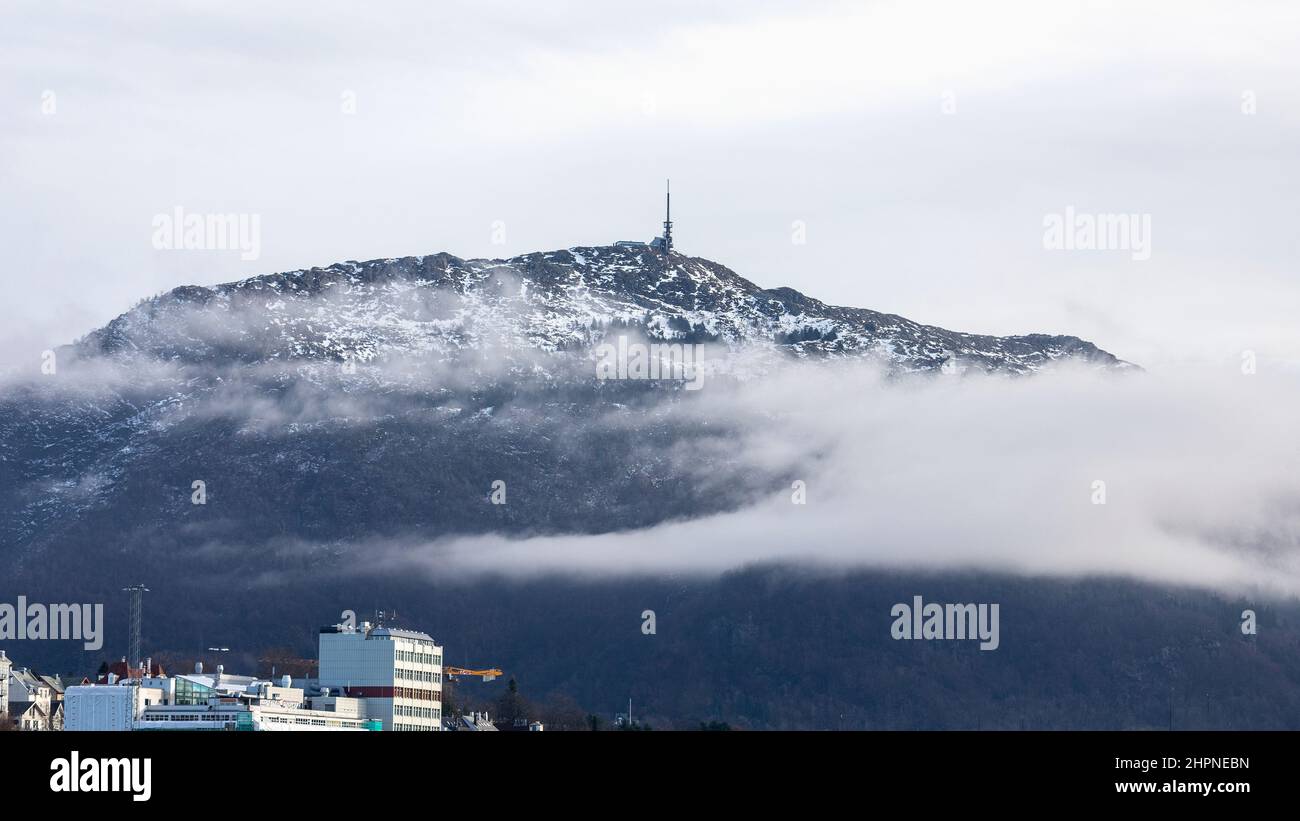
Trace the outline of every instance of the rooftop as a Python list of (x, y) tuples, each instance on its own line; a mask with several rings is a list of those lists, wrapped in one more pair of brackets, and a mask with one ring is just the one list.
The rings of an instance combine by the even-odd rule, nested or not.
[(382, 627), (378, 627), (371, 631), (371, 635), (413, 639), (434, 643), (434, 638), (423, 632), (396, 628)]

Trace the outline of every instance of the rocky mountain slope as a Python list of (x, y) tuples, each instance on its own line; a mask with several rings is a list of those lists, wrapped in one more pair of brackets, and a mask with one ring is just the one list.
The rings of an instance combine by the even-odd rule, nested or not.
[[(201, 515), (189, 501), (190, 484), (200, 478), (238, 505), (241, 539), (291, 535), (325, 543), (406, 528), (429, 537), (458, 532), (511, 531), (600, 532), (740, 506), (772, 478), (742, 471), (707, 496), (695, 494), (667, 453), (696, 439), (727, 435), (738, 421), (718, 418), (704, 428), (658, 413), (653, 403), (677, 392), (644, 382), (596, 381), (591, 347), (617, 334), (703, 345), (722, 359), (760, 353), (758, 374), (771, 363), (839, 360), (879, 362), (889, 373), (986, 371), (1025, 374), (1065, 361), (1116, 371), (1134, 367), (1074, 336), (990, 337), (955, 332), (864, 309), (834, 307), (785, 288), (765, 290), (711, 260), (611, 245), (529, 254), (506, 260), (466, 260), (447, 254), (343, 264), (261, 276), (210, 288), (186, 286), (146, 300), (60, 353), (58, 373), (0, 390), (0, 543), (9, 560), (32, 561), (54, 546), (92, 537), (108, 528), (155, 531), (168, 542), (167, 529)], [(520, 500), (489, 520), (454, 505), (466, 487), (504, 474), (548, 484), (553, 492)], [(413, 502), (407, 488), (428, 464), (456, 465), (444, 508)], [(583, 435), (613, 413), (622, 421), (597, 453), (582, 444)], [(725, 445), (712, 449), (718, 476), (726, 475)]]
[(508, 357), (527, 351), (552, 353), (585, 349), (605, 338), (611, 327), (637, 327), (652, 339), (720, 343), (730, 349), (759, 346), (801, 357), (870, 357), (902, 373), (940, 368), (1024, 373), (1067, 359), (1120, 369), (1130, 366), (1090, 343), (1071, 336), (1040, 334), (997, 337), (956, 332), (865, 309), (831, 306), (788, 288), (762, 289), (718, 263), (673, 252), (669, 258), (647, 248), (605, 246), (532, 253), (505, 260), (463, 259), (447, 254), (355, 262), (261, 276), (212, 288), (182, 287), (141, 304), (83, 340), (79, 347), (85, 353), (139, 353), (170, 360), (210, 363), (223, 360), (251, 362), (327, 359), (365, 362), (400, 352), (452, 357), (489, 348)]

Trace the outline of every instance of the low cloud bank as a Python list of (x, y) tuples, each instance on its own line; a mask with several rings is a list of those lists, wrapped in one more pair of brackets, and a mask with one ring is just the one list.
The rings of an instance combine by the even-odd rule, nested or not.
[[(715, 574), (747, 564), (780, 561), (826, 568), (977, 569), (1047, 575), (1115, 575), (1228, 590), (1257, 589), (1290, 596), (1300, 591), (1300, 475), (1295, 470), (1300, 441), (1292, 410), (1300, 403), (1300, 382), (1253, 376), (1196, 373), (1118, 376), (1068, 369), (1031, 378), (963, 377), (890, 381), (865, 367), (842, 365), (786, 367), (768, 378), (730, 385), (715, 384), (673, 407), (669, 415), (701, 425), (727, 418), (742, 431), (733, 456), (745, 468), (786, 476), (767, 498), (740, 511), (629, 532), (516, 539), (488, 535), (362, 551), (370, 569), (381, 572), (416, 567), (437, 575), (576, 573), (586, 575), (681, 573)], [(691, 453), (677, 453), (685, 480), (708, 486)], [(806, 487), (806, 504), (794, 504), (796, 480)]]
[[(485, 376), (519, 389), (503, 392), (501, 420), (486, 415), (483, 424), (516, 425), (522, 414), (543, 419), (574, 448), (601, 448), (602, 437), (644, 437), (646, 448), (665, 447), (679, 481), (693, 492), (750, 501), (733, 512), (690, 518), (691, 511), (672, 509), (668, 493), (643, 500), (657, 527), (596, 535), (484, 536), (354, 543), (351, 552), (364, 572), (426, 572), (440, 578), (509, 575), (715, 574), (753, 563), (788, 562), (807, 567), (973, 570), (1055, 575), (1119, 575), (1163, 583), (1297, 595), (1300, 590), (1300, 434), (1293, 416), (1300, 403), (1300, 378), (1290, 374), (1213, 369), (1123, 374), (1069, 366), (1031, 377), (958, 375), (888, 378), (864, 363), (792, 363), (747, 374), (750, 378), (710, 377), (699, 391), (659, 391), (633, 396), (629, 407), (611, 385), (566, 397), (606, 410), (600, 420), (555, 415), (567, 406), (488, 357), (467, 362), (376, 361), (343, 375), (337, 363), (185, 368), (168, 363), (117, 365), (92, 361), (5, 393), (14, 407), (60, 402), (99, 407), (103, 399), (154, 391), (132, 407), (165, 425), (187, 417), (232, 417), (268, 430), (324, 421), (364, 426), (387, 415), (415, 412), (431, 426), (441, 417), (423, 411), (458, 394), (472, 396)], [(596, 384), (587, 359), (544, 358), (543, 384), (577, 387), (579, 377)], [(503, 474), (511, 501), (556, 490)], [(697, 438), (664, 434), (683, 429), (708, 433)]]

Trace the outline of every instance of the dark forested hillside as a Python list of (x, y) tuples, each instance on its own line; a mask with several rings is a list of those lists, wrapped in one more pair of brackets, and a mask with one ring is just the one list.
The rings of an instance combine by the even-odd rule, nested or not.
[[(231, 647), (222, 659), (229, 669), (254, 669), (267, 648), (289, 648), (307, 658), (315, 655), (315, 629), (350, 607), (363, 616), (381, 608), (402, 623), (427, 629), (445, 646), (447, 664), (501, 666), (534, 705), (575, 703), (584, 712), (610, 717), (633, 698), (635, 713), (653, 726), (695, 728), (702, 721), (722, 721), (738, 728), (1034, 728), (1300, 728), (1300, 609), (1118, 581), (1064, 581), (986, 576), (858, 573), (821, 575), (790, 567), (765, 567), (733, 572), (714, 580), (673, 579), (481, 581), (326, 580), (315, 584), (277, 584), (252, 570), (218, 583), (176, 574), (149, 594), (145, 648), (160, 660), (218, 659), (203, 650), (212, 645)], [(897, 641), (890, 637), (890, 607), (916, 595), (932, 601), (999, 602), (1001, 647), (982, 653), (975, 642)], [(17, 661), (48, 669), (94, 669), (100, 655), (76, 653), (70, 644), (28, 642), (41, 653)], [(125, 652), (123, 609), (111, 607), (107, 656)], [(505, 685), (457, 683), (467, 699), (491, 700)], [(116, 571), (96, 580), (91, 596), (121, 597)], [(1242, 636), (1239, 615), (1247, 606), (1259, 610), (1259, 635)], [(643, 635), (641, 614), (655, 610), (656, 634)], [(31, 589), (51, 592), (59, 587), (49, 580)]]

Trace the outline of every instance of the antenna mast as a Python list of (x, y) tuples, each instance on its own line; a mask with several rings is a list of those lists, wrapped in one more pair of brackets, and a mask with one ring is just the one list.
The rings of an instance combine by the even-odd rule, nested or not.
[(671, 198), (670, 187), (670, 179), (666, 183), (666, 217), (664, 223), (664, 230), (663, 237), (665, 254), (669, 254), (672, 249), (672, 237), (671, 233), (672, 227), (672, 223), (670, 213)]
[(150, 591), (142, 583), (122, 589), (130, 594), (129, 617), (129, 625), (130, 631), (128, 660), (131, 671), (139, 671), (141, 662), (141, 646), (143, 594)]

